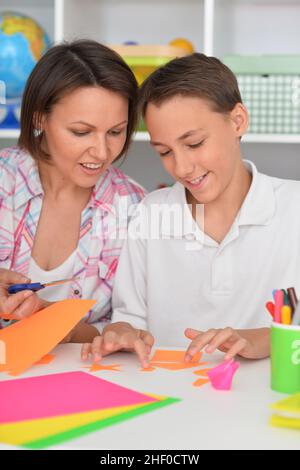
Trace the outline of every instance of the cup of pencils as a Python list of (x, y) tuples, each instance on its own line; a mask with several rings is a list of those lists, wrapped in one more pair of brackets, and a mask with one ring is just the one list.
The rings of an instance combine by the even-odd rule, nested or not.
[(273, 319), (271, 330), (271, 386), (272, 390), (287, 394), (300, 392), (300, 307), (294, 287), (286, 289), (280, 289), (273, 291), (274, 302), (268, 302), (266, 306)]

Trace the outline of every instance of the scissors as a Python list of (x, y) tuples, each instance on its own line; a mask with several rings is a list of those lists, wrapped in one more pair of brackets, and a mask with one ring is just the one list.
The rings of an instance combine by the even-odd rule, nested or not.
[(59, 285), (64, 283), (73, 281), (79, 278), (70, 278), (68, 279), (60, 280), (42, 284), (43, 283), (32, 283), (14, 284), (9, 286), (7, 290), (9, 294), (15, 294), (24, 290), (30, 290), (36, 292), (47, 287), (52, 286)]

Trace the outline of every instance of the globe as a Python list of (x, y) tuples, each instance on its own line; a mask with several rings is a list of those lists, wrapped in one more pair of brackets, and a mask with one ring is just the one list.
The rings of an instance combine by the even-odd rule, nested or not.
[[(13, 117), (17, 119), (18, 112), (14, 108), (19, 106), (26, 82), (32, 70), (37, 62), (50, 45), (49, 37), (38, 23), (30, 17), (14, 12), (0, 12), (0, 103), (1, 107), (0, 112), (0, 126), (4, 127), (6, 124), (9, 128), (12, 125), (10, 121)], [(4, 123), (4, 120), (9, 122)]]

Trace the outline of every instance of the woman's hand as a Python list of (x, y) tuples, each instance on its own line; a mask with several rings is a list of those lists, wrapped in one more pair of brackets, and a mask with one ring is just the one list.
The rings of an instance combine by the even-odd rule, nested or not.
[(154, 338), (149, 332), (133, 328), (130, 324), (123, 322), (118, 322), (106, 326), (103, 331), (102, 335), (95, 337), (92, 343), (87, 343), (83, 345), (81, 353), (82, 360), (86, 360), (90, 353), (93, 357), (94, 362), (98, 362), (105, 356), (114, 352), (122, 350), (135, 352), (140, 360), (142, 367), (149, 367), (149, 357), (154, 342)]
[(30, 315), (44, 308), (48, 305), (48, 303), (39, 298), (38, 295), (31, 291), (27, 290), (19, 292), (15, 294), (9, 295), (7, 289), (9, 285), (21, 283), (27, 283), (31, 280), (14, 271), (4, 269), (0, 269), (0, 313), (10, 314), (14, 316), (15, 319), (21, 319)]

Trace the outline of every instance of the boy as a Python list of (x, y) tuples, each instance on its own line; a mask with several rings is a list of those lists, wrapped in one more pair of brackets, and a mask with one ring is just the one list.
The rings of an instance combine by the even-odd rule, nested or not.
[(143, 209), (132, 223), (136, 227), (156, 205), (167, 208), (173, 205), (181, 208), (185, 224), (181, 234), (175, 233), (172, 226), (166, 227), (163, 213), (159, 239), (152, 240), (150, 236), (129, 236), (121, 255), (113, 293), (113, 324), (105, 328), (102, 337), (95, 338), (93, 346), (87, 344), (83, 348), (83, 359), (93, 350), (96, 360), (106, 353), (123, 348), (135, 349), (142, 363), (146, 366), (154, 337), (145, 331), (149, 329), (159, 344), (165, 346), (177, 346), (183, 344), (183, 331), (191, 341), (186, 354), (187, 361), (204, 346), (209, 354), (218, 348), (226, 352), (225, 360), (237, 354), (249, 358), (261, 358), (269, 355), (269, 327), (271, 320), (264, 306), (273, 289), (293, 285), (300, 288), (299, 242), (300, 238), (300, 218), (295, 216), (300, 206), (300, 182), (284, 180), (260, 174), (252, 163), (243, 161), (241, 156), (240, 141), (248, 127), (248, 113), (242, 101), (235, 76), (225, 65), (215, 58), (196, 53), (189, 56), (174, 60), (152, 74), (143, 84), (140, 94), (140, 105), (151, 139), (151, 144), (160, 155), (163, 166), (177, 182), (173, 187), (160, 190), (148, 195), (142, 203)]

